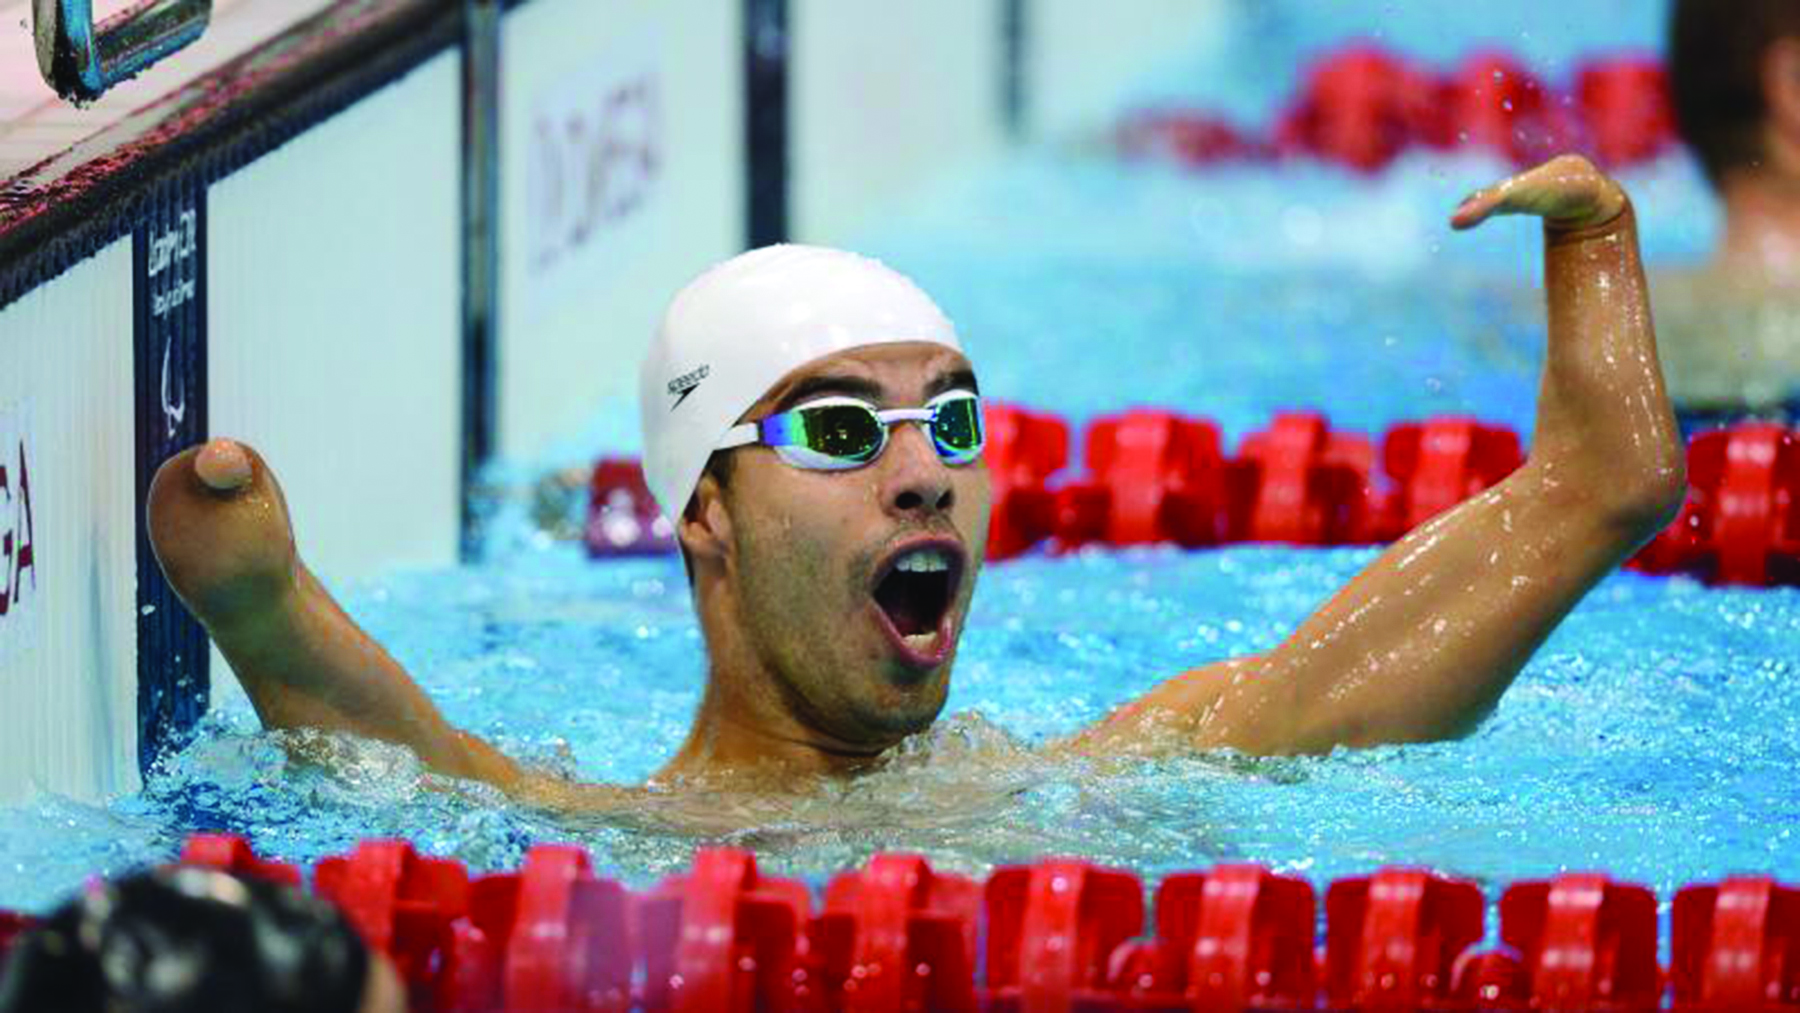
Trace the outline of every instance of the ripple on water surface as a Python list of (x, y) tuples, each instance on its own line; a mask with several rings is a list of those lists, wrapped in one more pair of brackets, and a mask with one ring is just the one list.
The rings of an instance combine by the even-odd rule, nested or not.
[[(6, 905), (43, 906), (87, 875), (169, 855), (190, 826), (242, 831), (265, 853), (307, 863), (368, 836), (401, 835), (481, 869), (514, 866), (532, 842), (575, 839), (591, 847), (601, 867), (638, 884), (679, 867), (706, 840), (752, 845), (771, 868), (821, 878), (880, 849), (919, 850), (945, 866), (974, 872), (1047, 853), (1080, 854), (1157, 873), (1227, 858), (1259, 860), (1322, 880), (1392, 862), (1423, 863), (1493, 882), (1595, 866), (1671, 891), (1684, 882), (1750, 869), (1800, 876), (1800, 793), (1790, 775), (1800, 758), (1800, 684), (1787, 647), (1800, 632), (1800, 598), (1794, 591), (1728, 591), (1622, 574), (1603, 584), (1539, 653), (1489, 721), (1462, 742), (1343, 752), (1324, 758), (1251, 761), (1226, 755), (1112, 764), (1042, 759), (1031, 747), (1078, 729), (1186, 666), (1269, 647), (1372, 553), (1244, 548), (1203, 554), (1160, 550), (1015, 561), (986, 571), (944, 721), (863, 780), (755, 811), (751, 829), (696, 836), (557, 819), (509, 804), (487, 789), (429, 778), (406, 751), (342, 738), (262, 734), (240, 692), (225, 690), (195, 745), (165, 761), (143, 793), (98, 809), (48, 797), (13, 812), (14, 830), (0, 840), (0, 885)], [(452, 719), (537, 762), (583, 778), (632, 782), (651, 772), (678, 745), (701, 686), (701, 655), (678, 562), (659, 560), (596, 567), (561, 548), (493, 567), (399, 576), (350, 594), (351, 608), (409, 664)], [(330, 763), (294, 765), (287, 746)]]
[[(481, 870), (514, 866), (534, 841), (580, 840), (606, 869), (637, 884), (679, 867), (708, 839), (753, 845), (770, 867), (819, 879), (880, 849), (909, 849), (966, 872), (1057, 851), (1161, 872), (1226, 858), (1259, 860), (1322, 880), (1390, 862), (1424, 863), (1494, 882), (1600, 865), (1668, 892), (1683, 882), (1752, 869), (1798, 878), (1800, 675), (1794, 662), (1800, 597), (1794, 590), (1719, 590), (1626, 574), (1608, 579), (1570, 616), (1479, 730), (1463, 741), (1270, 762), (1218, 756), (1101, 765), (1036, 756), (1032, 747), (1076, 730), (1189, 666), (1270, 647), (1372, 556), (1373, 550), (1307, 551), (1248, 547), (1200, 554), (1161, 550), (1024, 558), (984, 572), (944, 721), (864, 780), (756, 811), (753, 828), (705, 837), (560, 820), (508, 804), (488, 789), (430, 779), (404, 750), (338, 738), (269, 736), (225, 672), (215, 678), (215, 705), (193, 746), (164, 760), (141, 793), (96, 808), (46, 796), (6, 810), (0, 842), (0, 906), (44, 907), (88, 875), (169, 857), (193, 828), (244, 832), (263, 853), (307, 863), (368, 836), (402, 835)], [(1431, 412), (1464, 412), (1528, 429), (1542, 322), (1530, 291), (1536, 257), (1513, 236), (1482, 271), (1445, 269), (1419, 281), (1420, 262), (1349, 275), (1342, 268), (1370, 251), (1287, 267), (1231, 265), (1232, 236), (1192, 231), (1192, 211), (1301, 196), (1325, 207), (1346, 198), (1347, 183), (1314, 173), (1213, 193), (1199, 206), (1191, 182), (1127, 179), (1120, 169), (1033, 165), (1001, 177), (1024, 210), (983, 218), (948, 202), (940, 221), (871, 244), (934, 290), (959, 322), (991, 392), (1085, 421), (1141, 403), (1215, 416), (1233, 438), (1287, 407), (1323, 408), (1339, 425), (1371, 432)], [(569, 547), (548, 547), (502, 518), (493, 564), (395, 576), (347, 590), (350, 610), (417, 675), (450, 718), (531, 762), (583, 778), (634, 783), (652, 772), (680, 743), (701, 688), (702, 650), (677, 560), (590, 564)], [(630, 452), (630, 407), (602, 412), (595, 449)], [(1466, 188), (1468, 182), (1436, 168), (1404, 189)], [(1159, 247), (1142, 239), (1163, 219), (1182, 230)], [(291, 763), (288, 750), (331, 757), (328, 768)]]

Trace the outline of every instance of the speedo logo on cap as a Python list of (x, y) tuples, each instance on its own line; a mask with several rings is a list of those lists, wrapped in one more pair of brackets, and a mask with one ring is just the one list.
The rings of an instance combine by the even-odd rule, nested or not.
[(710, 374), (710, 366), (705, 364), (668, 382), (667, 392), (676, 399), (669, 408), (672, 413), (698, 386)]

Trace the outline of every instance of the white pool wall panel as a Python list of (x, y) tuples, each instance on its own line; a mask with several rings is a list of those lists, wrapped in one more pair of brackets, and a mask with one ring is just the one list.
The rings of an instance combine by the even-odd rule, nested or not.
[(869, 222), (894, 214), (921, 186), (981, 163), (1003, 149), (1004, 7), (999, 0), (792, 0), (790, 7), (790, 229), (796, 241), (832, 244), (852, 243)]
[[(461, 449), (461, 66), (448, 52), (212, 185), (207, 192), (209, 430), (257, 445), (280, 474), (305, 558), (329, 582), (340, 585), (403, 567), (446, 566), (457, 557)], [(635, 396), (636, 364), (670, 295), (700, 269), (741, 249), (745, 234), (744, 59), (740, 0), (535, 0), (509, 11), (502, 25), (501, 286), (497, 357), (499, 453), (523, 461), (581, 440), (595, 418), (620, 418)], [(31, 479), (33, 566), (0, 616), (0, 803), (45, 790), (93, 800), (138, 786), (131, 239), (123, 238), (0, 311), (0, 457), (10, 484), (0, 495), (0, 572), (10, 568), (3, 537), (21, 537), (14, 444), (24, 444)], [(851, 243), (865, 223), (891, 213), (933, 180), (965, 171), (1003, 149), (1004, 5), (1000, 0), (793, 0), (789, 9), (789, 233), (799, 241)], [(1080, 136), (1104, 129), (1149, 67), (1226, 31), (1233, 13), (1227, 0), (1126, 0), (1103, 11), (1072, 0), (1026, 0), (1026, 119), (1031, 136)], [(224, 689), (231, 678), (215, 656), (214, 683)]]
[(211, 186), (208, 196), (209, 282), (209, 420), (212, 433), (247, 440), (265, 455), (281, 478), (303, 557), (326, 580), (339, 584), (398, 568), (448, 565), (456, 560), (459, 539), (461, 424), (460, 54), (449, 51)]
[(636, 453), (635, 399), (638, 362), (671, 295), (701, 269), (742, 249), (744, 238), (744, 116), (741, 0), (534, 0), (510, 11), (503, 22), (501, 60), (501, 300), (498, 350), (498, 450), (503, 457), (534, 462), (581, 438), (597, 417), (630, 417), (629, 433), (604, 437)]
[[(7, 489), (0, 493), (0, 575), (9, 608), (0, 618), (0, 804), (15, 803), (40, 790), (91, 800), (137, 789), (135, 461), (131, 241), (127, 236), (0, 310), (0, 466), (6, 469)], [(19, 464), (22, 446), (29, 483), (32, 567), (21, 572), (16, 565), (26, 532)]]
[(1115, 0), (1101, 5), (1088, 0), (1025, 0), (1024, 27), (1027, 35), (1023, 71), (1025, 78), (1024, 127), (1027, 137), (1056, 143), (1087, 142), (1105, 136), (1142, 88), (1175, 61), (1192, 62), (1223, 50), (1245, 17), (1251, 0)]

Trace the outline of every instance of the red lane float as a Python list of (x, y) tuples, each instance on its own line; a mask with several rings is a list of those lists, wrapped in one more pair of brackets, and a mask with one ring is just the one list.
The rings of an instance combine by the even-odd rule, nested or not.
[(1547, 881), (1517, 883), (1506, 889), (1501, 902), (1501, 940), (1520, 954), (1524, 981), (1529, 982), (1529, 994), (1509, 996), (1511, 1009), (1576, 1009), (1598, 1013), (1659, 1009), (1663, 982), (1657, 959), (1656, 899), (1647, 888), (1616, 883), (1603, 874), (1569, 873)]
[(408, 841), (373, 840), (361, 842), (350, 855), (321, 859), (315, 872), (314, 891), (340, 906), (366, 942), (384, 951), (393, 952), (403, 931), (402, 922), (412, 913), (429, 913), (455, 917), (467, 912), (469, 883), (466, 871), (456, 862), (419, 856)]
[(1786, 570), (1781, 576), (1790, 580), (1795, 576), (1789, 564), (1800, 547), (1800, 444), (1791, 430), (1765, 422), (1702, 434), (1693, 441), (1689, 453), (1690, 485), (1704, 492), (1709, 511), (1695, 544), (1701, 558), (1710, 561), (1712, 577), (1723, 583), (1768, 584), (1774, 570)]
[(1146, 111), (1133, 114), (1123, 121), (1117, 131), (1116, 144), (1126, 157), (1172, 160), (1185, 165), (1194, 166), (1264, 157), (1267, 153), (1263, 144), (1248, 137), (1223, 118), (1203, 113), (1170, 110), (1166, 111)]
[(1418, 138), (1437, 138), (1446, 132), (1443, 127), (1441, 83), (1378, 46), (1355, 45), (1318, 60), (1308, 72), (1303, 90), (1282, 116), (1275, 130), (1275, 149), (1285, 154), (1305, 153), (1365, 172), (1380, 171)]
[(1484, 148), (1522, 167), (1564, 150), (1584, 151), (1610, 167), (1628, 166), (1655, 158), (1671, 147), (1676, 136), (1665, 74), (1656, 59), (1634, 56), (1599, 58), (1582, 64), (1566, 88), (1553, 88), (1531, 72), (1520, 58), (1498, 50), (1468, 54), (1454, 69), (1441, 73), (1377, 45), (1354, 43), (1316, 59), (1305, 72), (1303, 85), (1266, 132), (1267, 141), (1205, 110), (1162, 109), (1128, 114), (1116, 132), (1119, 149), (1129, 157), (1160, 157), (1198, 168), (1225, 161), (1306, 155), (1366, 173), (1378, 172), (1410, 148)]
[(466, 870), (457, 861), (420, 856), (406, 841), (363, 841), (350, 855), (321, 859), (314, 872), (314, 892), (338, 905), (367, 944), (389, 956), (412, 995), (430, 997), (433, 1010), (479, 1010), (496, 1001), (499, 956), (491, 926), (487, 931), (470, 919), (472, 887)]
[(302, 885), (303, 877), (301, 870), (294, 865), (258, 858), (244, 839), (235, 835), (216, 833), (204, 833), (191, 835), (185, 844), (179, 860), (181, 864), (214, 868), (229, 872), (270, 880), (292, 886)]
[(1699, 434), (1689, 442), (1687, 461), (1690, 492), (1677, 520), (1642, 551), (1631, 565), (1652, 573), (1692, 572), (1718, 584), (1760, 585), (1800, 583), (1800, 440), (1793, 431), (1772, 423), (1749, 423)]
[(588, 504), (582, 538), (591, 557), (605, 557), (666, 554), (676, 549), (673, 527), (660, 513), (637, 460), (626, 458), (608, 458), (597, 462), (590, 477)]
[(1069, 426), (1056, 417), (1005, 404), (991, 403), (984, 407), (985, 458), (993, 488), (987, 551), (988, 559), (1004, 559), (1021, 553), (1053, 534), (1056, 526), (1057, 498), (1046, 488), (1051, 477), (1065, 466), (1068, 456)]
[(1131, 1002), (1161, 1007), (1216, 1011), (1314, 1009), (1316, 988), (1314, 941), (1315, 896), (1311, 885), (1304, 880), (1276, 875), (1259, 866), (1228, 863), (1205, 873), (1178, 873), (1166, 877), (1156, 892), (1156, 940), (1133, 949), (1122, 961)]
[(1108, 966), (1114, 950), (1141, 932), (1145, 913), (1142, 886), (1133, 874), (1072, 860), (1046, 860), (1031, 866), (998, 869), (989, 879), (986, 890), (988, 1010), (996, 1012), (1105, 1008), (1113, 997)]
[(1677, 892), (1672, 909), (1672, 980), (1675, 1010), (1800, 1009), (1800, 890), (1784, 887), (1767, 878), (1730, 878), (1719, 884), (1688, 886)]
[(812, 948), (822, 972), (826, 1008), (861, 1013), (914, 1009), (962, 1013), (975, 1013), (980, 1007), (976, 991), (977, 929), (982, 905), (982, 885), (960, 876), (934, 873), (924, 859), (912, 855), (882, 854), (874, 856), (863, 870), (841, 874), (827, 888), (823, 914), (812, 924)]
[(1468, 1008), (1468, 996), (1480, 995), (1473, 983), (1459, 989), (1457, 960), (1484, 937), (1484, 899), (1474, 883), (1436, 876), (1424, 870), (1388, 869), (1367, 877), (1338, 880), (1329, 887), (1326, 899), (1328, 941), (1324, 977), (1325, 990), (1333, 1006), (1372, 1011), (1436, 1011)]
[(645, 967), (643, 1010), (677, 1013), (732, 1013), (736, 1011), (825, 1009), (826, 996), (808, 969), (810, 947), (805, 932), (810, 915), (810, 894), (803, 883), (760, 876), (753, 856), (741, 850), (714, 848), (698, 851), (690, 873), (668, 879), (636, 904), (636, 914)]
[(1400, 535), (1500, 482), (1524, 462), (1519, 436), (1508, 428), (1484, 425), (1469, 418), (1447, 417), (1420, 423), (1403, 423), (1389, 431), (1383, 441), (1383, 468), (1396, 484), (1390, 537)]
[(1678, 136), (1667, 77), (1659, 61), (1653, 57), (1622, 57), (1590, 64), (1579, 69), (1573, 92), (1594, 153), (1603, 164), (1622, 166), (1650, 161), (1675, 145)]
[(1528, 164), (1543, 160), (1559, 148), (1558, 140), (1566, 140), (1567, 129), (1559, 130), (1553, 112), (1557, 105), (1542, 82), (1515, 58), (1501, 51), (1474, 53), (1465, 59), (1451, 78), (1451, 119), (1461, 143), (1491, 151), (1515, 164)]
[(36, 924), (36, 920), (25, 914), (8, 911), (0, 911), (0, 963), (3, 963), (6, 954), (19, 937)]
[[(1496, 1011), (1800, 1010), (1800, 887), (1747, 876), (1686, 886), (1673, 897), (1669, 968), (1657, 963), (1657, 901), (1648, 889), (1587, 872), (1513, 884), (1501, 894), (1500, 946), (1483, 950), (1485, 902), (1478, 885), (1416, 869), (1391, 868), (1333, 882), (1324, 894), (1325, 947), (1316, 948), (1317, 896), (1309, 882), (1246, 864), (1166, 875), (1156, 891), (1154, 933), (1145, 938), (1146, 897), (1136, 874), (1067, 858), (996, 870), (984, 883), (935, 871), (919, 856), (882, 853), (830, 882), (816, 918), (806, 885), (760, 875), (749, 852), (702, 848), (688, 872), (638, 895), (594, 875), (580, 847), (535, 846), (517, 872), (470, 878), (458, 862), (419, 856), (404, 842), (374, 841), (317, 865), (314, 890), (339, 904), (367, 941), (399, 966), (415, 1011), (764, 1010), (829, 1013), (1247, 1010)], [(256, 858), (240, 840), (207, 837), (185, 851), (207, 866), (224, 854), (241, 874), (256, 875)], [(462, 930), (461, 943), (440, 933), (432, 950), (415, 943), (421, 921)], [(0, 947), (29, 920), (0, 911)]]
[(1098, 541), (1117, 546), (1171, 542), (1188, 547), (1215, 546), (1223, 540), (1224, 472), (1218, 427), (1210, 421), (1186, 418), (1166, 411), (1142, 410), (1096, 420), (1086, 432), (1084, 455), (1089, 477), (1063, 486), (1056, 494), (1057, 520), (1055, 532), (1059, 546), (1070, 549)]
[[(1280, 413), (1267, 429), (1245, 436), (1236, 457), (1223, 457), (1216, 423), (1147, 408), (1095, 421), (1084, 436), (1088, 474), (1049, 491), (1044, 469), (1024, 470), (1013, 462), (1030, 455), (1028, 433), (1014, 429), (1002, 457), (1007, 497), (1032, 505), (1031, 512), (1012, 507), (996, 520), (989, 558), (1014, 556), (1050, 533), (1059, 551), (1097, 544), (1116, 546), (1169, 543), (1191, 548), (1247, 542), (1323, 545), (1368, 544), (1397, 538), (1417, 524), (1500, 481), (1522, 462), (1519, 438), (1509, 430), (1463, 418), (1442, 418), (1397, 426), (1382, 439), (1386, 477), (1376, 474), (1374, 445), (1363, 435), (1333, 430), (1322, 414)], [(1042, 458), (1059, 461), (1067, 439), (1066, 428), (1044, 429), (1053, 444)], [(1054, 524), (1047, 530), (1042, 521), (1045, 494), (1054, 497)]]
[[(1164, 410), (1141, 409), (1095, 420), (1083, 436), (1086, 475), (1058, 480), (1068, 459), (1070, 428), (1062, 419), (1007, 404), (986, 407), (988, 465), (994, 490), (987, 556), (992, 560), (1014, 557), (1047, 540), (1057, 552), (1095, 545), (1122, 546), (1164, 543), (1190, 548), (1256, 542), (1317, 546), (1374, 544), (1389, 541), (1505, 479), (1525, 458), (1517, 433), (1466, 417), (1448, 416), (1398, 424), (1381, 437), (1379, 460), (1368, 436), (1334, 430), (1320, 413), (1279, 413), (1266, 429), (1246, 435), (1235, 456), (1224, 456), (1217, 423)], [(1774, 423), (1747, 423), (1694, 436), (1688, 447), (1689, 494), (1676, 520), (1627, 564), (1653, 574), (1689, 573), (1722, 585), (1800, 584), (1800, 434)], [(643, 487), (636, 463), (608, 460), (597, 467), (592, 485), (597, 497)], [(233, 869), (241, 857), (220, 853), (207, 863)], [(639, 544), (632, 551), (670, 551), (666, 541)], [(631, 498), (633, 512), (650, 501)]]
[(631, 1005), (632, 960), (629, 897), (617, 883), (593, 876), (585, 850), (569, 845), (539, 845), (530, 850), (518, 874), (484, 878), (479, 893), (480, 920), (505, 941), (499, 979), (504, 1008), (510, 1011), (624, 1013)]
[(1227, 523), (1231, 542), (1268, 542), (1315, 546), (1357, 544), (1377, 540), (1381, 535), (1381, 503), (1371, 483), (1373, 450), (1366, 437), (1333, 431), (1322, 414), (1297, 412), (1278, 414), (1268, 429), (1246, 436), (1233, 463), (1231, 515)]

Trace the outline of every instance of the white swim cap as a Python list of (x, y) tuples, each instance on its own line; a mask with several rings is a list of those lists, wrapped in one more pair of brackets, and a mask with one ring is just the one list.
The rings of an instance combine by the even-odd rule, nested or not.
[(857, 347), (909, 341), (929, 342), (962, 351), (952, 324), (934, 302), (908, 278), (873, 259), (834, 249), (784, 244), (749, 251), (716, 265), (693, 280), (672, 299), (640, 371), (640, 413), (645, 449), (643, 466), (649, 488), (670, 520), (678, 522), (714, 448), (740, 416), (792, 370), (830, 354)]

